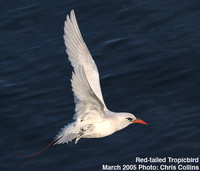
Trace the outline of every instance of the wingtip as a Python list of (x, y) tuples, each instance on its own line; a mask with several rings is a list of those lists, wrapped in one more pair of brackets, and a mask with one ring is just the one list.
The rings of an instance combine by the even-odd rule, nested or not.
[(75, 15), (74, 9), (72, 9), (70, 13), (70, 16)]
[(70, 19), (72, 15), (75, 15), (74, 9), (73, 8), (70, 12), (70, 14), (67, 14), (66, 19), (67, 21), (68, 16)]

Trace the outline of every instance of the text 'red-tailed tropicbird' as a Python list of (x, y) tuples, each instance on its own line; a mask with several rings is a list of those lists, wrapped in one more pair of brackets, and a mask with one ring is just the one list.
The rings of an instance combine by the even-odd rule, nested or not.
[(83, 39), (78, 26), (75, 15), (74, 10), (72, 10), (70, 14), (70, 18), (67, 14), (66, 20), (64, 26), (64, 39), (67, 53), (69, 57), (70, 62), (73, 67), (72, 80), (71, 78), (72, 89), (74, 93), (74, 101), (76, 105), (75, 109), (74, 122), (67, 124), (58, 134), (55, 138), (49, 145), (39, 152), (32, 155), (24, 156), (25, 157), (35, 156), (25, 163), (25, 164), (34, 158), (52, 144), (62, 144), (67, 143), (75, 139), (76, 144), (80, 138), (99, 138), (107, 136), (112, 134), (124, 128), (133, 123), (148, 124), (140, 119), (136, 118), (133, 114), (129, 113), (124, 113), (122, 112), (118, 113), (110, 111), (106, 106), (103, 98), (101, 90), (98, 70), (96, 65)]

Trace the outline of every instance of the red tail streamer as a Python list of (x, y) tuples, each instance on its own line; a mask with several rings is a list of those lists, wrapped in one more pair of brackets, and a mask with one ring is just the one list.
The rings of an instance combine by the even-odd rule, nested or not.
[(29, 155), (24, 155), (18, 152), (16, 148), (16, 146), (18, 142), (19, 141), (16, 141), (15, 148), (15, 150), (16, 154), (22, 157), (29, 157), (33, 156), (33, 157), (24, 163), (22, 164), (24, 165), (31, 161), (32, 160), (44, 151), (56, 141), (57, 140), (54, 140), (50, 143), (40, 151), (36, 153)]

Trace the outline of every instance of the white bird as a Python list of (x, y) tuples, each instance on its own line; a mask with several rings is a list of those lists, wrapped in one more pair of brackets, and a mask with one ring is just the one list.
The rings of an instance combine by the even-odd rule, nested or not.
[(15, 150), (18, 155), (24, 157), (29, 157), (34, 156), (23, 164), (26, 164), (37, 156), (54, 143), (55, 144), (62, 144), (67, 143), (75, 139), (76, 144), (80, 138), (99, 138), (107, 136), (112, 134), (124, 128), (133, 123), (148, 124), (142, 120), (137, 118), (131, 113), (126, 113), (122, 112), (118, 113), (110, 111), (106, 106), (103, 98), (101, 90), (98, 70), (96, 65), (83, 39), (78, 26), (75, 15), (74, 10), (71, 10), (70, 17), (67, 15), (64, 28), (64, 39), (67, 53), (70, 61), (74, 69), (71, 81), (72, 85), (72, 89), (74, 93), (74, 101), (76, 105), (75, 109), (74, 122), (67, 124), (58, 134), (53, 141), (40, 151), (34, 154), (30, 155), (23, 155), (16, 150), (17, 141), (15, 145)]
[(67, 143), (75, 139), (76, 144), (80, 138), (99, 138), (107, 136), (112, 134), (124, 128), (133, 123), (148, 124), (130, 113), (118, 113), (110, 111), (106, 106), (103, 98), (100, 85), (98, 69), (83, 39), (78, 26), (75, 15), (74, 10), (71, 10), (70, 17), (67, 15), (64, 28), (64, 39), (67, 53), (72, 66), (74, 70), (73, 72), (71, 81), (72, 85), (72, 89), (74, 93), (74, 101), (76, 105), (75, 109), (74, 122), (67, 124), (56, 137), (55, 140), (56, 140), (55, 144), (60, 144)]

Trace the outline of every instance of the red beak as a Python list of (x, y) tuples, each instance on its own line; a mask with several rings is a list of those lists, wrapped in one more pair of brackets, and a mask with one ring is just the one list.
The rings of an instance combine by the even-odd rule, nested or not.
[(138, 123), (148, 125), (147, 123), (140, 119), (136, 118), (137, 119), (132, 122), (134, 123)]

